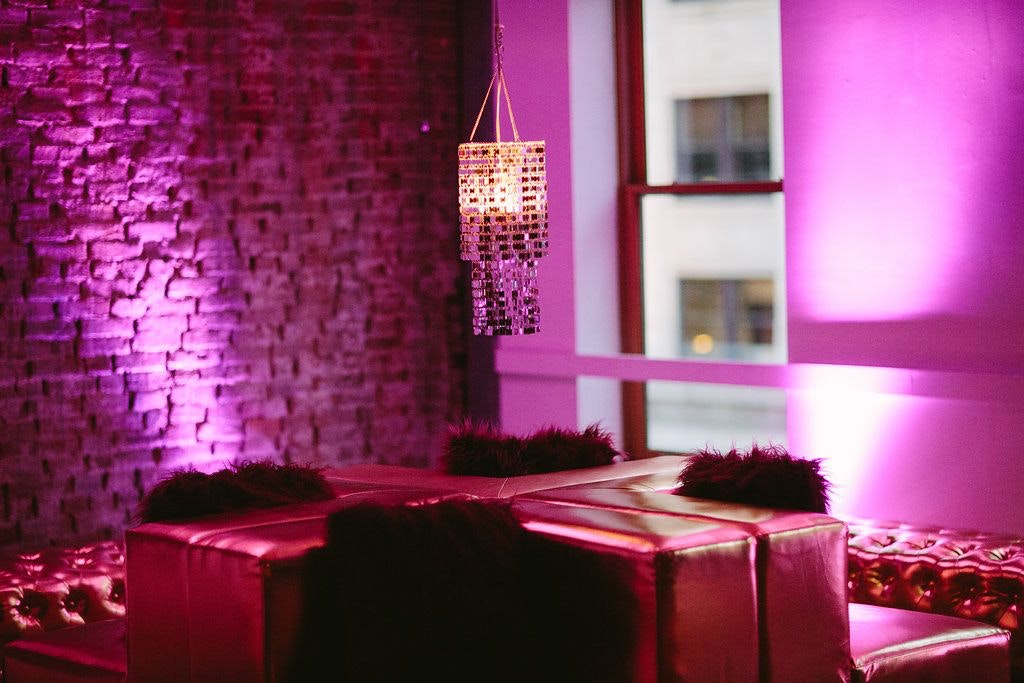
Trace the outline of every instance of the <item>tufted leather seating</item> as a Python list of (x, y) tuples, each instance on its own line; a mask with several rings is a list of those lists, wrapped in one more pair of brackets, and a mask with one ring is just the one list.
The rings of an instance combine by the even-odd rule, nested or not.
[(35, 552), (22, 552), (0, 559), (0, 644), (28, 635), (121, 617), (125, 615), (125, 566), (123, 545), (110, 541), (71, 549), (49, 548)]
[(917, 526), (873, 520), (849, 519), (848, 584), (850, 599), (854, 602), (961, 617), (1005, 628), (1011, 632), (1011, 658), (1017, 678), (1024, 677), (1024, 540), (1014, 536)]
[(14, 641), (4, 650), (3, 671), (4, 680), (13, 683), (20, 681), (55, 683), (123, 683), (127, 680), (126, 663), (127, 652), (124, 619), (117, 618), (92, 622), (71, 628), (60, 629)]

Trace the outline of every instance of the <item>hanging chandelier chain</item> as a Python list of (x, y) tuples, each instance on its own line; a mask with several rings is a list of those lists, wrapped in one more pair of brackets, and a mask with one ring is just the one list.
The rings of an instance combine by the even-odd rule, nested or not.
[(503, 26), (500, 22), (500, 18), (498, 14), (497, 5), (495, 2), (494, 27), (494, 48), (496, 68), (499, 73), (503, 71), (503, 55), (504, 51), (503, 38)]
[(503, 66), (504, 45), (503, 40), (503, 26), (500, 21), (498, 2), (494, 0), (492, 7), (494, 20), (493, 35), (494, 57), (494, 67), (492, 76), (479, 111), (470, 134), (469, 141), (473, 141), (485, 109), (495, 85), (497, 83), (497, 91), (495, 97), (495, 135), (497, 143), (501, 141), (501, 129), (500, 112), (502, 99), (504, 99), (515, 142), (521, 141), (512, 107), (510, 94), (505, 78)]

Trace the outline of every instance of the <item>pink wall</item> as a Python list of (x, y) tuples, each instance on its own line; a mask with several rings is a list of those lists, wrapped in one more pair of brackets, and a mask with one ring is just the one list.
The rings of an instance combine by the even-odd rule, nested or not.
[[(500, 4), (500, 16), (504, 29), (504, 65), (519, 130), (523, 139), (546, 140), (549, 211), (550, 254), (538, 262), (542, 329), (536, 335), (500, 338), (497, 352), (499, 363), (503, 352), (530, 351), (573, 351), (575, 347), (573, 272), (571, 141), (568, 27), (569, 15), (567, 2), (533, 2), (529, 0), (503, 0)], [(544, 381), (515, 373), (506, 373), (501, 377), (500, 405), (501, 424), (506, 430), (523, 433), (549, 424), (571, 427), (577, 422), (576, 388), (574, 380)]]
[(1024, 367), (1024, 313), (1024, 241), (1020, 236), (1024, 211), (1024, 97), (1024, 6), (1014, 0), (939, 0), (933, 1), (853, 0), (819, 3), (782, 1), (789, 295), (790, 361), (1019, 373)]
[[(837, 481), (841, 512), (1024, 532), (1024, 498), (1017, 493), (1024, 478), (1021, 443), (1024, 429), (1024, 245), (1024, 50), (1024, 6), (1014, 0), (841, 0), (825, 3), (782, 0), (790, 362), (920, 369), (934, 391), (872, 392), (835, 383), (810, 384), (791, 394), (790, 445), (799, 453), (827, 458)], [(990, 384), (992, 399), (979, 401), (975, 388)], [(960, 398), (957, 388), (970, 386), (972, 398)]]

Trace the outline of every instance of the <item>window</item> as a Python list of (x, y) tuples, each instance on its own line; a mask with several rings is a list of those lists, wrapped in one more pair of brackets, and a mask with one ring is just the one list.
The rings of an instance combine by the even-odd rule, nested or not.
[(691, 355), (716, 358), (755, 360), (758, 351), (771, 345), (773, 332), (772, 313), (773, 286), (771, 280), (680, 280), (680, 298), (682, 306), (681, 356)]
[(729, 97), (682, 99), (675, 102), (677, 163), (676, 183), (689, 183), (731, 180), (770, 180), (769, 103), (768, 94)]
[(727, 450), (735, 442), (738, 446), (749, 445), (753, 442), (783, 444), (786, 438), (786, 391), (777, 388), (737, 386), (687, 382), (652, 381), (647, 383), (648, 406), (647, 411), (648, 422), (647, 443), (650, 450), (662, 452), (680, 452), (696, 450), (709, 445)]
[[(680, 2), (673, 0), (617, 0), (619, 70), (620, 175), (623, 201), (620, 255), (623, 351), (696, 364), (732, 363), (777, 364), (786, 362), (784, 217), (782, 187), (781, 68), (778, 0), (732, 0), (728, 2)], [(696, 382), (623, 383), (623, 407), (626, 447), (636, 454), (649, 450), (682, 452), (703, 444), (723, 448), (749, 440), (785, 442), (785, 397), (779, 390)], [(696, 437), (714, 424), (707, 443)]]

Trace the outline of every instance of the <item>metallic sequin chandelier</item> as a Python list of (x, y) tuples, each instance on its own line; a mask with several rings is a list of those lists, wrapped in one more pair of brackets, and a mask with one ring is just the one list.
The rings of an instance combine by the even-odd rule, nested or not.
[[(468, 142), (458, 145), (461, 259), (471, 262), (472, 318), (474, 334), (497, 335), (531, 334), (539, 331), (539, 310), (536, 261), (548, 253), (547, 189), (544, 141), (521, 141), (517, 128), (503, 69), (503, 51), (501, 27), (495, 10), (494, 47), (494, 71)], [(472, 142), (492, 91), (495, 95), (495, 142)], [(503, 92), (514, 141), (501, 143), (500, 111)]]

